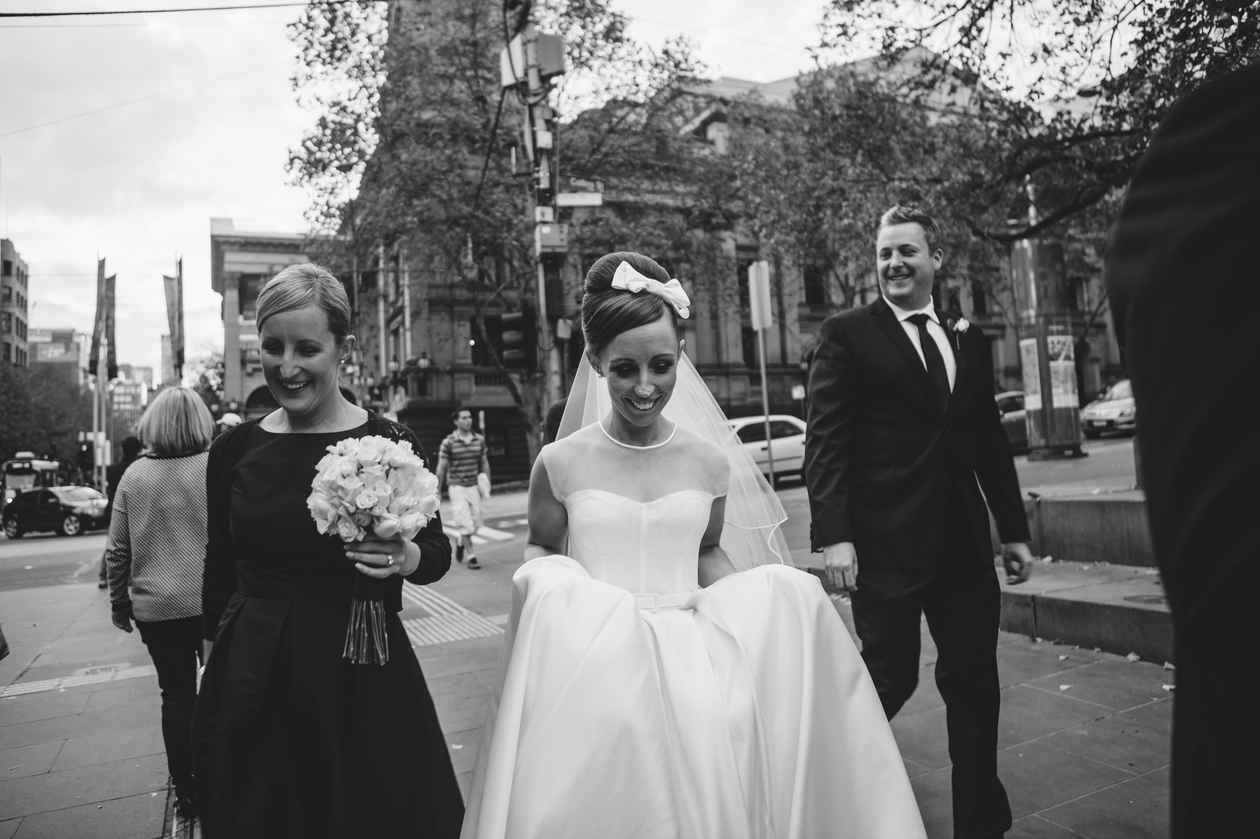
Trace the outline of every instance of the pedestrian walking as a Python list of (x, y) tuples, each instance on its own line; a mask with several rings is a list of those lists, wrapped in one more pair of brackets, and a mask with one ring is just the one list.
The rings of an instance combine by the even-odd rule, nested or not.
[[(339, 370), (354, 348), (351, 307), (344, 287), (329, 271), (309, 263), (286, 267), (265, 285), (258, 297), (256, 320), (264, 378), (279, 407), (260, 419), (245, 421), (218, 438), (210, 451), (207, 480), (208, 528), (203, 596), (205, 637), (211, 643), (194, 720), (195, 766), (202, 829), (207, 839), (302, 839), (411, 836), (445, 839), (458, 835), (463, 802), (431, 696), (401, 620), (403, 579), (419, 585), (439, 580), (450, 567), (451, 548), (436, 514), (414, 539), (370, 537), (346, 544), (335, 534), (321, 535), (307, 505), (317, 465), (331, 447), (342, 441), (379, 435), (420, 449), (411, 431), (347, 401), (339, 388)], [(347, 637), (359, 589), (379, 582), (373, 612), (386, 658), (364, 662), (354, 655)]]
[[(121, 446), (123, 457), (119, 463), (109, 465), (106, 470), (106, 485), (107, 504), (105, 517), (107, 524), (111, 520), (114, 501), (117, 488), (122, 476), (130, 465), (138, 458), (142, 450), (142, 441), (134, 436), (128, 436), (123, 439)], [(103, 551), (100, 563), (98, 587), (104, 589), (108, 587), (107, 566), (107, 553)]]
[(1260, 205), (1260, 66), (1256, 63), (1190, 91), (1170, 109), (1134, 174), (1108, 251), (1106, 269), (1111, 305), (1140, 417), (1136, 441), (1153, 544), (1172, 618), (1176, 675), (1172, 730), (1171, 836), (1177, 839), (1231, 835), (1251, 820), (1252, 775), (1235, 767), (1250, 765), (1260, 740), (1252, 699), (1250, 667), (1238, 654), (1238, 641), (1251, 636), (1253, 597), (1260, 583), (1260, 528), (1256, 526), (1254, 476), (1260, 464), (1260, 427), (1236, 401), (1260, 379), (1255, 229)]
[(851, 590), (854, 620), (865, 660), (890, 720), (914, 693), (919, 673), (921, 618), (925, 615), (938, 652), (935, 674), (945, 705), (952, 770), (953, 835), (959, 839), (994, 839), (1012, 827), (1011, 808), (996, 769), (1000, 696), (996, 656), (1000, 593), (994, 570), (987, 500), (1003, 540), (1009, 582), (1024, 582), (1032, 565), (1028, 530), (1014, 466), (996, 408), (991, 370), (981, 334), (937, 311), (931, 294), (944, 257), (935, 220), (922, 210), (895, 205), (882, 216), (877, 229), (876, 258), (881, 298), (869, 305), (836, 314), (824, 321), (810, 369), (808, 424), (804, 470), (810, 499), (812, 547), (823, 553), (827, 575), (836, 586)]
[(482, 502), (489, 490), (489, 471), (488, 450), (484, 436), (474, 431), (471, 411), (462, 407), (451, 415), (456, 428), (441, 443), (436, 473), (440, 485), (447, 487), (452, 511), (450, 525), (457, 533), (456, 560), (467, 563), (469, 569), (481, 568), (473, 551), (472, 537), (483, 525)]
[(194, 814), (190, 735), (196, 692), (196, 674), (201, 653), (202, 572), (206, 537), (206, 464), (213, 431), (212, 418), (202, 399), (189, 388), (172, 388), (160, 392), (141, 417), (138, 433), (149, 443), (143, 457), (133, 458), (117, 485), (106, 553), (113, 625), (131, 633), (133, 619), (155, 665), (160, 692), (162, 730), (171, 782), (175, 790), (177, 814), (188, 819)]

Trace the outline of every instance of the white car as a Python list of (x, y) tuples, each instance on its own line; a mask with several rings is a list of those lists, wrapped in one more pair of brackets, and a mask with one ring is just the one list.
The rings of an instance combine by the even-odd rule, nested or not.
[(1133, 396), (1130, 380), (1126, 379), (1115, 383), (1081, 410), (1080, 419), (1085, 436), (1090, 439), (1096, 439), (1106, 432), (1134, 432), (1136, 428), (1136, 406)]
[(729, 420), (745, 450), (751, 455), (763, 473), (769, 478), (771, 446), (773, 446), (775, 479), (785, 476), (800, 476), (803, 470), (806, 424), (800, 418), (789, 415), (769, 415), (770, 442), (766, 438), (766, 416), (741, 417)]

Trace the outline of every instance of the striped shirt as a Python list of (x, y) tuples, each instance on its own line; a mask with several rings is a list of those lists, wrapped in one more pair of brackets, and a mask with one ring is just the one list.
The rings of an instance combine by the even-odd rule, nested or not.
[(459, 432), (452, 432), (442, 441), (439, 455), (446, 460), (447, 468), (446, 479), (449, 485), (466, 486), (476, 486), (486, 448), (485, 437), (473, 432), (467, 440), (461, 438)]
[(137, 459), (123, 474), (116, 492), (107, 548), (107, 561), (112, 607), (117, 611), (130, 604), (134, 618), (143, 621), (160, 621), (201, 615), (201, 595), (207, 540), (206, 452), (182, 457)]

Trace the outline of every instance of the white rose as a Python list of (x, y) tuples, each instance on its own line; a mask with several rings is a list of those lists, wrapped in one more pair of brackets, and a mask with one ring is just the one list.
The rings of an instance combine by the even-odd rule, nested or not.
[(377, 505), (378, 496), (369, 489), (365, 488), (355, 496), (355, 504), (358, 509), (363, 510), (369, 510)]
[(421, 514), (427, 519), (431, 518), (437, 511), (440, 505), (440, 497), (435, 493), (422, 497), (414, 509)]
[(358, 525), (352, 520), (343, 518), (338, 520), (337, 525), (338, 534), (342, 540), (346, 542), (357, 541), (361, 539), (361, 531)]
[(372, 528), (375, 535), (380, 538), (391, 538), (400, 532), (401, 522), (399, 518), (392, 515), (387, 514), (377, 518), (374, 523)]
[(398, 519), (399, 523), (400, 531), (405, 539), (409, 540), (413, 538), (426, 523), (424, 517), (418, 513), (413, 512), (405, 514)]

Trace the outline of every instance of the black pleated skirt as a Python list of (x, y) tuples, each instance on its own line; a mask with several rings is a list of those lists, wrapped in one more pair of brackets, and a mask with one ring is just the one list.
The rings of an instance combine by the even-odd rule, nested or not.
[(260, 839), (368, 836), (458, 837), (463, 816), (463, 802), (429, 690), (397, 614), (387, 616), (390, 659), (386, 665), (349, 663), (341, 658), (349, 604), (236, 596), (228, 604), (200, 687), (194, 728), (195, 778), (204, 835), (210, 839)]

